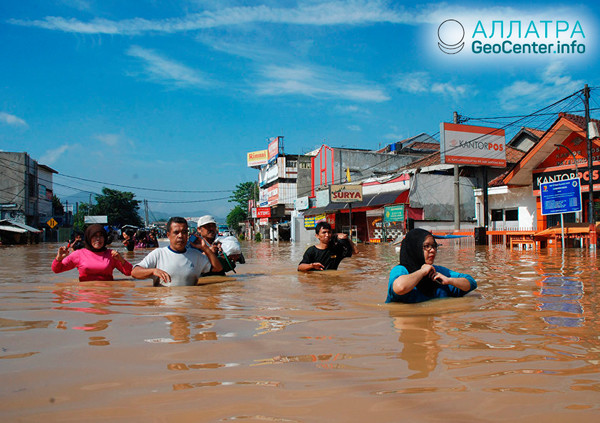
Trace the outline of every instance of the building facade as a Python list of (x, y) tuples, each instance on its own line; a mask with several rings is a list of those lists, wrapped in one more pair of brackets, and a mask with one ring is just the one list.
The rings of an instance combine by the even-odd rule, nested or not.
[(40, 229), (52, 215), (53, 180), (52, 175), (58, 172), (47, 166), (39, 164), (26, 153), (12, 152), (0, 152), (0, 219), (8, 219)]

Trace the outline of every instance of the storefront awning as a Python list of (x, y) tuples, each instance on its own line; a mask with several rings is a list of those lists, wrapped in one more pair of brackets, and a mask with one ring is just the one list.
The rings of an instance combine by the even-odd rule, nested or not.
[[(402, 204), (407, 202), (409, 190), (405, 190), (374, 194), (367, 194), (363, 196), (363, 201), (361, 202), (352, 203), (352, 211), (365, 211), (370, 209), (379, 208), (385, 205)], [(312, 216), (325, 213), (344, 212), (348, 212), (349, 208), (348, 203), (330, 203), (329, 205), (310, 209), (304, 211), (305, 216)]]
[(34, 233), (41, 233), (42, 231), (38, 229), (32, 227), (25, 224), (8, 219), (3, 219), (5, 220), (0, 220), (0, 230), (19, 233), (31, 232)]

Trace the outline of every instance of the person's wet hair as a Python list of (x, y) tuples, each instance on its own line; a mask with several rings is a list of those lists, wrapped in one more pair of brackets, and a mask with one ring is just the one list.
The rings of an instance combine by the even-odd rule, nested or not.
[(185, 224), (187, 228), (188, 224), (188, 223), (186, 219), (182, 217), (176, 216), (170, 218), (167, 223), (167, 232), (170, 232), (171, 230), (171, 224), (174, 223)]
[(331, 224), (327, 223), (329, 222), (321, 221), (323, 222), (319, 222), (315, 227), (315, 231), (317, 235), (318, 235), (321, 229), (326, 229), (331, 231), (332, 229)]

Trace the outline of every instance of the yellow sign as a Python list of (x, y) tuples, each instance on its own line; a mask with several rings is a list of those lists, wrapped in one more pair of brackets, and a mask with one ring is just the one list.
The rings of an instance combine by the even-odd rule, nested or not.
[(247, 165), (248, 167), (259, 166), (264, 165), (268, 163), (268, 150), (258, 150), (260, 151), (248, 152), (247, 155)]
[(51, 219), (47, 221), (47, 225), (51, 227), (52, 229), (59, 224), (58, 223), (54, 218), (51, 218)]

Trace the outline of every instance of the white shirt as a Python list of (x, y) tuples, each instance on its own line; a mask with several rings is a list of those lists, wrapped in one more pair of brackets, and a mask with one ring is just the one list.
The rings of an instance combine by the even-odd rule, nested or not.
[[(158, 268), (168, 273), (171, 277), (171, 281), (170, 286), (191, 286), (196, 285), (197, 281), (201, 274), (210, 272), (212, 266), (208, 258), (198, 250), (191, 248), (186, 249), (186, 251), (181, 253), (173, 251), (170, 247), (163, 247), (154, 250), (147, 255), (137, 266), (148, 268)], [(154, 285), (157, 286), (161, 284), (158, 277), (153, 276)]]

